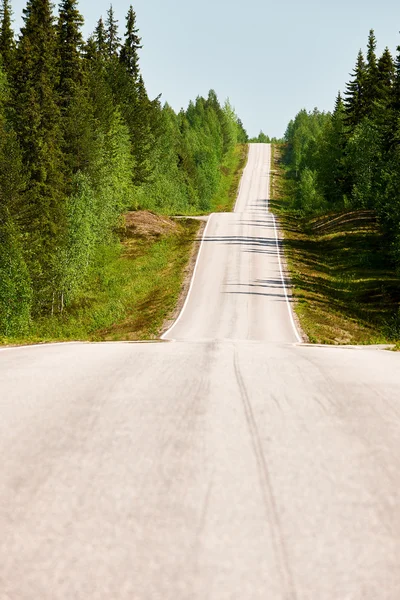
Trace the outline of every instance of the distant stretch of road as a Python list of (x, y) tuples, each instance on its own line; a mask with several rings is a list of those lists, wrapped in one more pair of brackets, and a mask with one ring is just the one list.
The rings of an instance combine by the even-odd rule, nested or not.
[(0, 600), (400, 600), (400, 355), (376, 349), (315, 347), (300, 343), (282, 273), (274, 219), (268, 211), (270, 146), (252, 145), (234, 214), (211, 215), (204, 236), (191, 288), (182, 314), (160, 343), (65, 344), (0, 350)]
[(280, 249), (277, 240), (277, 232), (272, 214), (268, 212), (271, 152), (270, 144), (251, 145), (248, 163), (243, 176), (234, 213), (212, 214), (207, 226), (191, 291), (185, 309), (177, 323), (164, 337), (168, 339), (188, 340), (246, 340), (288, 343), (300, 341), (288, 315), (288, 308), (279, 257)]

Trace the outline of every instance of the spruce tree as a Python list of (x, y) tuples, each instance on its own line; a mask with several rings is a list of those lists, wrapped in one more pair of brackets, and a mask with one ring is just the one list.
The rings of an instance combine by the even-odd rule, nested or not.
[(393, 59), (391, 54), (388, 48), (386, 47), (383, 53), (378, 62), (378, 82), (379, 80), (378, 95), (379, 99), (388, 102), (392, 94), (394, 80), (395, 74), (395, 67)]
[(118, 35), (118, 20), (115, 19), (114, 12), (112, 5), (111, 5), (107, 12), (106, 27), (106, 46), (107, 56), (110, 60), (118, 57), (119, 53), (121, 39)]
[[(70, 194), (74, 176), (78, 171), (88, 169), (93, 151), (93, 139), (96, 134), (93, 119), (93, 111), (89, 96), (87, 76), (84, 69), (83, 50), (84, 44), (81, 30), (84, 20), (77, 7), (77, 0), (61, 0), (57, 32), (58, 49), (60, 62), (60, 80), (59, 91), (61, 99), (63, 136), (63, 152), (65, 157), (67, 182), (68, 186), (67, 190)], [(95, 48), (92, 53), (96, 54)]]
[(392, 107), (395, 111), (400, 113), (400, 46), (397, 46), (397, 52), (396, 57), (394, 63), (394, 76), (392, 94)]
[(340, 92), (339, 92), (336, 99), (334, 109), (331, 120), (331, 126), (326, 136), (327, 140), (325, 170), (325, 192), (328, 202), (337, 206), (342, 202), (344, 194), (348, 195), (350, 192), (350, 183), (345, 168), (345, 149), (346, 145), (345, 124), (345, 107)]
[(379, 59), (377, 64), (378, 70), (378, 76), (377, 97), (374, 104), (373, 116), (376, 123), (383, 136), (383, 140), (386, 150), (390, 145), (390, 141), (393, 131), (392, 123), (393, 119), (392, 108), (393, 88), (395, 68), (392, 56), (387, 46)]
[(91, 34), (88, 38), (85, 44), (84, 45), (83, 52), (83, 56), (85, 60), (90, 61), (94, 60), (96, 58), (97, 52), (97, 44), (95, 36), (95, 34)]
[(20, 200), (24, 187), (23, 167), (21, 154), (18, 142), (7, 117), (10, 89), (6, 76), (0, 64), (0, 335), (10, 336), (25, 334), (29, 325), (32, 294), (32, 290), (21, 241), (21, 234), (17, 223), (24, 217), (24, 203)]
[(151, 101), (148, 96), (142, 75), (139, 75), (137, 86), (138, 95), (137, 100), (135, 120), (132, 133), (133, 144), (133, 152), (135, 160), (135, 170), (134, 179), (136, 186), (149, 180), (154, 167), (151, 163), (150, 159), (152, 148), (156, 140), (160, 133), (161, 121), (160, 123), (161, 111), (159, 97)]
[(367, 58), (365, 82), (364, 105), (364, 111), (366, 115), (372, 115), (374, 103), (378, 98), (379, 92), (379, 72), (376, 54), (376, 38), (373, 30), (371, 29), (369, 33), (368, 41)]
[(346, 86), (344, 105), (346, 114), (345, 121), (349, 129), (350, 134), (366, 114), (365, 100), (366, 78), (366, 65), (361, 49), (358, 54), (356, 65), (352, 75), (352, 79)]
[(28, 180), (25, 195), (25, 202), (27, 210), (23, 225), (29, 259), (30, 272), (35, 288), (35, 304), (37, 310), (45, 310), (51, 303), (58, 291), (56, 253), (63, 240), (65, 221), (65, 206), (61, 125), (58, 90), (59, 80), (56, 37), (56, 29), (49, 0), (29, 0), (24, 12), (24, 21), (16, 53), (16, 64), (13, 90), (14, 94), (15, 124), (23, 155)]
[(104, 58), (108, 55), (107, 54), (106, 30), (105, 27), (104, 22), (102, 17), (99, 18), (94, 34), (94, 39), (96, 43), (97, 54)]
[(60, 93), (64, 103), (68, 103), (69, 98), (74, 92), (75, 85), (82, 83), (82, 61), (81, 57), (83, 46), (83, 39), (81, 30), (84, 20), (77, 7), (77, 0), (62, 0), (59, 9), (59, 15), (57, 31), (58, 50), (60, 61)]
[(120, 58), (121, 63), (124, 65), (127, 71), (133, 78), (136, 82), (138, 80), (139, 72), (139, 63), (138, 50), (142, 48), (141, 39), (138, 35), (138, 30), (136, 27), (136, 15), (131, 5), (126, 18), (126, 30), (124, 43), (121, 49)]
[(15, 45), (14, 34), (11, 26), (12, 14), (10, 0), (1, 0), (0, 9), (0, 52), (2, 63), (6, 73), (10, 73), (12, 70), (15, 52)]
[(400, 142), (400, 45), (397, 48), (397, 54), (393, 64), (393, 76), (387, 115), (385, 114), (387, 120), (386, 129), (386, 135), (385, 139), (387, 147), (392, 150), (399, 146)]

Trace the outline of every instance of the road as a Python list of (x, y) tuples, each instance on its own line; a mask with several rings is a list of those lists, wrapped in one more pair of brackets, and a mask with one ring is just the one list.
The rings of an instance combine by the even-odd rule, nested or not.
[(185, 310), (162, 344), (69, 344), (0, 350), (0, 600), (398, 600), (400, 596), (400, 355), (375, 349), (319, 347), (298, 344), (282, 279), (272, 216), (267, 212), (268, 194), (269, 146), (252, 146), (235, 213), (210, 217)]

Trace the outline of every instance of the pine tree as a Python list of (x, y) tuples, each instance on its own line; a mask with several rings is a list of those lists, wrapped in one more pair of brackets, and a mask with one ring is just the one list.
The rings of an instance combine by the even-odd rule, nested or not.
[(360, 49), (355, 68), (352, 74), (352, 79), (346, 86), (344, 105), (346, 115), (345, 120), (350, 132), (354, 130), (355, 126), (359, 123), (366, 114), (365, 99), (366, 71), (366, 66), (363, 55)]
[(77, 0), (62, 0), (60, 6), (57, 33), (58, 49), (60, 61), (60, 92), (63, 102), (67, 103), (73, 93), (76, 85), (82, 83), (82, 63), (81, 56), (83, 45), (83, 39), (81, 30), (84, 20), (77, 7)]
[(14, 34), (11, 25), (12, 13), (10, 0), (1, 0), (0, 11), (0, 18), (1, 22), (0, 27), (0, 52), (2, 64), (7, 74), (12, 71), (15, 52), (15, 45)]
[(115, 19), (114, 12), (112, 5), (111, 5), (107, 12), (106, 27), (106, 41), (107, 55), (109, 59), (117, 58), (119, 53), (121, 39), (119, 38), (118, 33), (118, 20)]
[(138, 35), (138, 30), (136, 27), (136, 15), (131, 5), (126, 20), (126, 30), (124, 43), (121, 49), (120, 58), (121, 63), (124, 65), (128, 73), (132, 76), (135, 81), (137, 81), (139, 74), (139, 63), (138, 50), (142, 48), (141, 39)]
[(62, 242), (64, 234), (65, 216), (62, 141), (58, 89), (59, 81), (56, 36), (56, 29), (49, 0), (29, 0), (24, 13), (24, 22), (16, 54), (16, 65), (13, 89), (14, 99), (15, 126), (21, 146), (28, 179), (25, 201), (27, 212), (23, 224), (29, 261), (30, 274), (35, 285), (35, 302), (37, 310), (44, 310), (51, 304), (53, 295), (57, 293), (57, 275), (56, 252)]

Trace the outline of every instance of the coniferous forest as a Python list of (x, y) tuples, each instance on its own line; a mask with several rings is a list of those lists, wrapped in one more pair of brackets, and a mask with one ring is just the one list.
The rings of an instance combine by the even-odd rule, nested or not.
[(213, 90), (206, 99), (201, 97), (177, 114), (167, 104), (161, 105), (160, 97), (149, 99), (140, 69), (139, 56), (142, 44), (133, 7), (128, 8), (124, 30), (121, 34), (111, 5), (105, 19), (100, 18), (87, 41), (82, 35), (83, 19), (76, 0), (62, 0), (57, 12), (49, 0), (29, 0), (23, 13), (23, 26), (17, 36), (12, 30), (12, 7), (9, 0), (1, 0), (0, 65), (0, 336), (22, 335), (27, 330), (32, 319), (61, 313), (79, 294), (89, 271), (103, 266), (106, 248), (116, 244), (115, 232), (125, 211), (140, 208), (168, 214), (188, 214), (209, 209), (221, 175), (221, 166), (238, 141), (245, 142), (247, 135), (229, 103), (221, 106)]
[(304, 214), (320, 213), (350, 209), (363, 209), (375, 212), (383, 229), (393, 262), (400, 268), (400, 45), (394, 60), (387, 46), (379, 58), (376, 53), (376, 42), (374, 31), (370, 30), (366, 55), (360, 49), (350, 81), (346, 85), (344, 95), (338, 94), (333, 113), (301, 110), (289, 124), (285, 136), (287, 145), (285, 158), (293, 185), (292, 194), (293, 207)]

